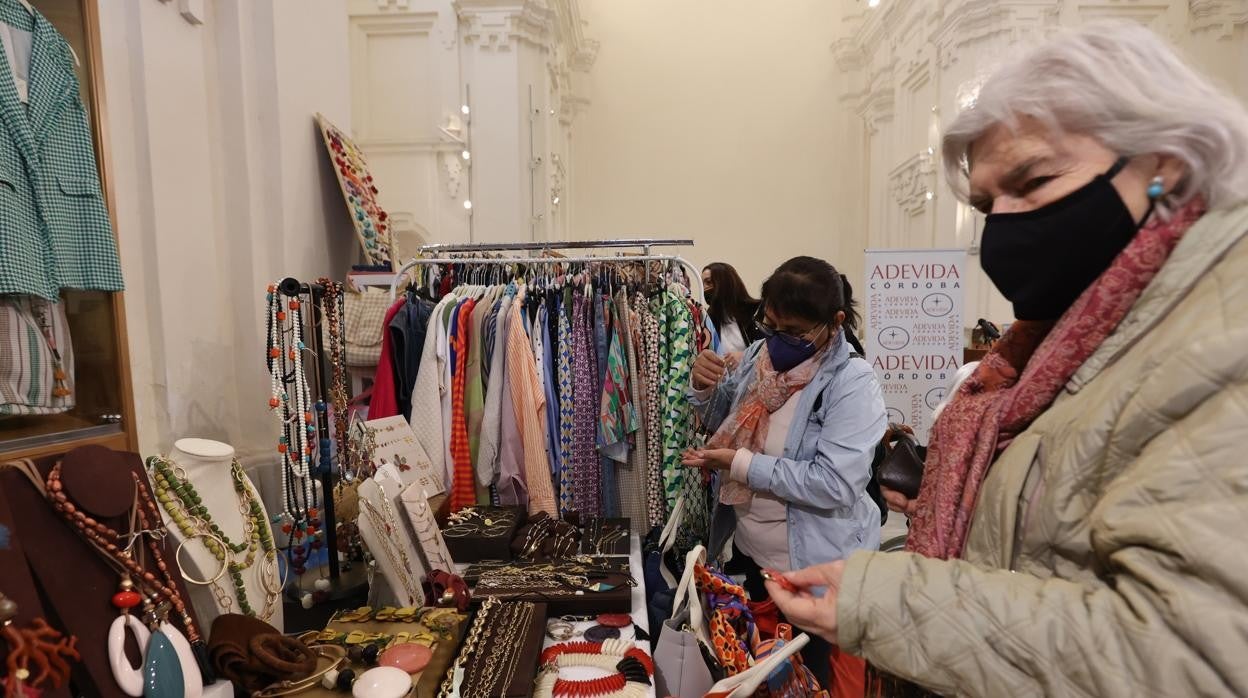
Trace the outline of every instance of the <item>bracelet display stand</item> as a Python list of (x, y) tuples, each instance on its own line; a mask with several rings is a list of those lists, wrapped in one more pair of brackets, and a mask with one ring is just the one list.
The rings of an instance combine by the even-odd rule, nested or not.
[[(246, 515), (240, 508), (231, 467), (235, 454), (234, 447), (221, 442), (195, 438), (177, 440), (168, 457), (171, 467), (180, 468), (207, 510), (211, 519), (232, 542), (244, 543), (248, 540)], [(283, 628), (282, 582), (276, 555), (267, 555), (261, 548), (252, 567), (241, 571), (246, 593), (258, 618), (270, 624), (280, 632)], [(205, 545), (211, 539), (206, 536), (192, 536), (189, 540), (162, 506), (161, 511), (178, 554), (178, 562), (184, 574), (199, 582), (218, 577), (224, 564)], [(241, 606), (227, 569), (213, 585), (188, 583), (191, 601), (199, 617), (212, 618), (224, 613), (241, 613)], [(261, 501), (254, 485), (244, 473), (243, 485), (257, 502)], [(272, 540), (269, 517), (261, 502), (262, 524)]]

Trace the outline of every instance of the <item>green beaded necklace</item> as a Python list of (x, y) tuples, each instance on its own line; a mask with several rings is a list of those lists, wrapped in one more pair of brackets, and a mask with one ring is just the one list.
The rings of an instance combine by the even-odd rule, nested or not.
[[(148, 459), (147, 464), (152, 477), (156, 497), (180, 531), (188, 538), (198, 535), (211, 534), (205, 541), (205, 546), (219, 562), (227, 563), (226, 548), (229, 552), (228, 571), (241, 611), (250, 618), (257, 616), (248, 597), (242, 573), (255, 564), (258, 551), (262, 549), (266, 558), (275, 556), (275, 548), (263, 508), (246, 483), (245, 475), (237, 459), (232, 460), (231, 471), (234, 488), (240, 503), (240, 512), (246, 511), (245, 542), (234, 543), (213, 520), (202, 499), (188, 479), (178, 474), (178, 468), (163, 456), (153, 456)], [(247, 552), (242, 563), (236, 562), (234, 557)]]

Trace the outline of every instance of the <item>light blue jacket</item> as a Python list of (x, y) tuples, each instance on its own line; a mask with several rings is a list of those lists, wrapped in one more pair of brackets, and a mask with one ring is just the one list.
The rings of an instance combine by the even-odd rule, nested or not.
[[(855, 549), (877, 549), (880, 542), (880, 510), (866, 491), (874, 453), (887, 427), (886, 407), (874, 371), (866, 360), (850, 357), (851, 349), (840, 332), (814, 379), (801, 391), (782, 457), (755, 454), (749, 466), (748, 484), (751, 489), (771, 494), (787, 502), (789, 551), (794, 569), (846, 558)], [(717, 429), (744, 396), (756, 378), (755, 365), (763, 342), (757, 342), (747, 350), (738, 369), (724, 378), (711, 394), (690, 395), (695, 409), (708, 429)], [(729, 512), (717, 511), (715, 520), (719, 524)]]

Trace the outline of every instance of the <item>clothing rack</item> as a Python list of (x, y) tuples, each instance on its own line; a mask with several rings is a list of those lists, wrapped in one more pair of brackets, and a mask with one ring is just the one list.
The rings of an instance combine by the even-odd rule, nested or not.
[(689, 273), (690, 282), (698, 284), (695, 298), (702, 298), (701, 274), (700, 269), (684, 258), (676, 255), (639, 255), (629, 256), (532, 257), (494, 258), (414, 258), (401, 266), (391, 285), (390, 294), (391, 299), (397, 298), (399, 284), (408, 271), (418, 266), (429, 265), (472, 264), (485, 264), (506, 265), (519, 264), (542, 265), (614, 262), (633, 262), (664, 261), (682, 265)]
[(632, 247), (642, 247), (648, 255), (650, 247), (693, 246), (694, 240), (681, 239), (636, 238), (638, 239), (613, 239), (597, 241), (561, 241), (497, 243), (439, 243), (422, 245), (419, 250), (422, 254), (432, 252), (439, 253), (452, 252), (538, 250), (611, 248)]

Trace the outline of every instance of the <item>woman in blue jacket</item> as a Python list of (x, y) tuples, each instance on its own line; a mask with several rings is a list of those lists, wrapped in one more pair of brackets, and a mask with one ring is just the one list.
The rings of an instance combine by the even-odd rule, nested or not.
[[(878, 549), (880, 538), (880, 509), (867, 492), (873, 454), (887, 426), (885, 403), (872, 367), (863, 359), (852, 331), (858, 323), (849, 281), (826, 261), (800, 256), (782, 264), (765, 283), (758, 329), (766, 338), (752, 345), (734, 368), (713, 352), (703, 352), (693, 364), (692, 401), (705, 427), (715, 433), (704, 450), (687, 452), (684, 464), (718, 470), (722, 473), (712, 539), (726, 539), (725, 528), (733, 530), (733, 568), (747, 574), (746, 589), (755, 600), (767, 598), (759, 568), (787, 571), (847, 557), (854, 549)], [(811, 667), (826, 684), (827, 660), (826, 654)]]

